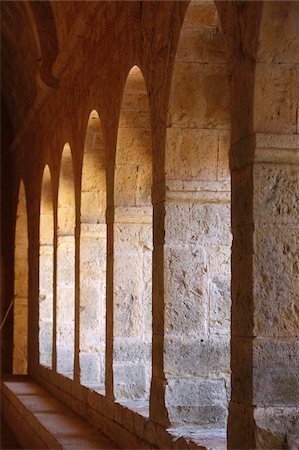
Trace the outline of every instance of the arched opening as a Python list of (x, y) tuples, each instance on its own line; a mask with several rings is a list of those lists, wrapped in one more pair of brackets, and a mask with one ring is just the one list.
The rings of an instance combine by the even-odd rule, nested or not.
[(106, 331), (106, 254), (107, 238), (106, 215), (106, 156), (100, 119), (96, 111), (92, 111), (89, 117), (85, 142), (82, 175), (81, 198), (80, 235), (80, 367), (81, 383), (103, 392), (105, 388), (105, 353)]
[(226, 428), (230, 378), (230, 311), (231, 307), (230, 278), (231, 235), (230, 230), (230, 183), (229, 160), (230, 134), (229, 102), (225, 47), (217, 12), (214, 2), (192, 0), (187, 10), (181, 31), (174, 63), (169, 104), (166, 140), (166, 182), (165, 251), (164, 329), (165, 337), (164, 373), (167, 381), (165, 403), (171, 425), (198, 425), (202, 428)]
[(138, 67), (134, 66), (129, 73), (126, 83), (121, 106), (116, 152), (114, 200), (115, 206), (114, 229), (114, 359), (113, 363), (114, 375), (114, 393), (117, 400), (124, 402), (131, 401), (130, 407), (139, 407), (139, 410), (148, 411), (146, 402), (149, 398), (151, 371), (152, 323), (152, 208), (151, 196), (152, 176), (152, 152), (150, 115), (147, 91), (143, 75)]
[(25, 190), (23, 181), (21, 181), (19, 189), (16, 221), (15, 238), (15, 244), (14, 265), (15, 269), (14, 276), (14, 298), (13, 315), (14, 319), (13, 336), (13, 374), (27, 374), (28, 366), (28, 234), (27, 211)]
[(40, 236), (39, 259), (39, 363), (48, 367), (52, 367), (53, 339), (53, 285), (54, 255), (54, 223), (53, 208), (52, 189), (51, 174), (48, 166), (46, 166), (43, 174), (40, 207)]
[(56, 342), (57, 364), (57, 372), (58, 372), (73, 379), (74, 367), (74, 340), (75, 328), (74, 324), (75, 314), (75, 282), (74, 278), (75, 272), (75, 206), (74, 183), (72, 156), (69, 144), (65, 144), (62, 154), (61, 162), (58, 197), (58, 208), (57, 221), (58, 225), (57, 234), (57, 298), (56, 311), (57, 329)]

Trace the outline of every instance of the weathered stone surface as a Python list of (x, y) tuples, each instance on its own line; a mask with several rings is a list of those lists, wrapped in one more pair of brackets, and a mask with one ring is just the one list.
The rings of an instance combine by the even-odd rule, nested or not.
[(257, 449), (265, 449), (282, 448), (286, 446), (291, 449), (298, 447), (299, 441), (299, 417), (297, 408), (278, 408), (271, 407), (267, 408), (257, 408), (254, 413), (254, 417), (257, 427), (256, 435)]
[[(119, 338), (116, 338), (114, 342), (114, 362), (138, 362), (140, 363), (151, 360), (151, 341), (143, 342), (138, 339), (134, 338), (129, 338), (125, 339), (123, 337)], [(151, 337), (149, 335), (149, 340)]]
[(299, 184), (298, 180), (299, 174), (299, 165), (287, 164), (280, 165), (272, 164), (256, 164), (254, 172), (254, 188), (255, 204), (254, 213), (260, 221), (270, 223), (274, 221), (283, 224), (297, 223), (299, 214)]
[[(298, 277), (297, 246), (298, 210), (298, 67), (298, 7), (296, 2), (218, 2), (194, 0), (189, 2), (51, 2), (53, 31), (58, 44), (52, 61), (42, 45), (55, 43), (47, 25), (38, 27), (40, 49), (35, 46), (36, 29), (31, 12), (35, 2), (4, 2), (3, 52), (4, 134), (4, 183), (3, 228), (9, 239), (2, 240), (4, 314), (13, 296), (29, 306), (29, 313), (7, 318), (2, 351), (5, 370), (11, 370), (11, 329), (22, 315), (23, 322), (17, 333), (22, 346), (28, 322), (29, 373), (80, 413), (131, 448), (147, 448), (152, 445), (164, 448), (194, 447), (181, 438), (175, 440), (165, 431), (172, 421), (201, 421), (205, 427), (224, 428), (230, 391), (229, 340), (232, 329), (232, 399), (230, 407), (229, 448), (297, 447), (294, 398), (297, 393)], [(51, 311), (51, 295), (38, 287), (51, 288), (51, 264), (45, 261), (39, 277), (39, 245), (51, 245), (55, 233), (53, 256), (58, 256), (52, 303), (57, 304), (57, 335), (58, 369), (74, 360), (74, 381), (38, 364), (39, 306), (41, 315), (42, 362), (49, 358)], [(151, 361), (154, 375), (151, 388), (151, 414), (153, 439), (143, 442), (144, 422), (127, 408), (115, 414), (113, 375), (134, 388), (149, 384)], [(88, 360), (92, 352), (103, 367), (106, 348), (106, 392), (92, 414), (78, 388), (80, 376), (80, 356), (89, 376)], [(27, 210), (15, 212), (20, 178), (26, 184)], [(104, 226), (107, 206), (108, 233), (101, 229), (102, 251), (94, 240), (98, 224)], [(223, 384), (222, 390), (196, 387), (197, 381)], [(49, 86), (38, 65), (46, 67), (56, 84)], [(53, 215), (43, 210), (41, 194), (48, 205), (53, 200)], [(43, 172), (49, 165), (47, 190), (44, 194)], [(210, 389), (216, 404), (205, 405)], [(165, 409), (165, 385), (172, 389)], [(230, 203), (229, 151), (232, 180), (232, 195)], [(15, 260), (12, 241), (16, 216)], [(231, 221), (234, 235), (231, 267)], [(40, 264), (48, 250), (41, 248)], [(232, 309), (230, 303), (230, 277), (232, 281)], [(13, 293), (13, 262), (16, 286)], [(47, 8), (47, 2), (40, 2), (40, 8)], [(149, 344), (153, 335), (152, 358)], [(154, 208), (152, 223), (151, 192)], [(26, 205), (24, 194), (19, 205)], [(113, 359), (118, 369), (113, 374)]]
[(167, 129), (167, 151), (166, 155), (167, 159), (167, 176), (171, 179), (196, 180), (202, 180), (217, 179), (218, 136), (218, 132), (211, 133), (207, 130), (189, 129), (183, 129), (174, 126)]
[(211, 245), (226, 245), (231, 242), (230, 223), (230, 209), (229, 205), (224, 205), (210, 204), (206, 205), (194, 204), (188, 204), (184, 203), (180, 204), (168, 203), (166, 211), (166, 238), (170, 241), (179, 242), (183, 242), (202, 245), (204, 244)]
[[(167, 267), (165, 284), (165, 327), (166, 333), (181, 333), (186, 329), (186, 334), (195, 336), (199, 333), (203, 335), (207, 334), (208, 320), (208, 284), (206, 274), (207, 270), (205, 252), (198, 249), (195, 250), (187, 247), (180, 248), (176, 247), (168, 250), (166, 254), (167, 260)], [(192, 264), (192, 272), (187, 268)]]
[(167, 376), (178, 378), (186, 376), (191, 377), (211, 377), (215, 378), (224, 377), (229, 377), (230, 354), (229, 338), (223, 336), (195, 338), (187, 340), (180, 336), (179, 337), (169, 336), (166, 335), (164, 353), (165, 351), (164, 362), (164, 369)]
[(120, 400), (125, 399), (141, 399), (148, 398), (149, 392), (149, 377), (146, 368), (143, 364), (126, 363), (114, 363), (114, 377), (115, 379), (114, 390), (116, 398)]
[(287, 133), (291, 134), (296, 133), (297, 127), (297, 104), (296, 100), (299, 94), (298, 81), (299, 80), (298, 65), (294, 64), (288, 64), (288, 70), (287, 71), (284, 64), (259, 63), (256, 67), (256, 80), (255, 105), (258, 112), (255, 117), (255, 127), (258, 131), (262, 130), (269, 133)]
[(82, 384), (87, 385), (98, 385), (104, 382), (104, 368), (102, 365), (102, 360), (100, 352), (94, 352), (86, 353), (80, 352), (80, 379)]
[(199, 380), (182, 379), (178, 380), (172, 380), (168, 385), (166, 389), (166, 402), (168, 413), (170, 414), (172, 423), (182, 422), (213, 425), (215, 424), (224, 425), (227, 414), (225, 406), (227, 399), (225, 385), (223, 380)]
[(255, 234), (255, 239), (256, 243), (255, 250), (256, 254), (254, 258), (255, 278), (254, 296), (259, 300), (255, 310), (254, 318), (255, 320), (255, 333), (262, 336), (285, 337), (292, 337), (294, 338), (299, 336), (299, 301), (298, 296), (299, 274), (299, 262), (298, 229), (296, 225), (284, 225), (274, 226), (267, 223), (261, 223)]
[(254, 354), (253, 368), (254, 372), (254, 403), (258, 406), (267, 405), (276, 406), (285, 406), (294, 407), (298, 405), (299, 391), (299, 344), (297, 340), (282, 341), (271, 339), (256, 338), (254, 341), (254, 346), (253, 350)]

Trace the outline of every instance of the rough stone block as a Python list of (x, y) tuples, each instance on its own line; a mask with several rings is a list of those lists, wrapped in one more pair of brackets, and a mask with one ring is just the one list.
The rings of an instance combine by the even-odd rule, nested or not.
[[(172, 87), (172, 91), (177, 95), (171, 95), (170, 114), (169, 122), (173, 125), (178, 125), (188, 128), (211, 128), (228, 129), (230, 121), (228, 104), (229, 105), (228, 89), (224, 89), (224, 83), (226, 83), (226, 79), (223, 75), (224, 68), (223, 64), (198, 64), (197, 62), (185, 63), (177, 62), (173, 76)], [(197, 101), (199, 97), (202, 101)]]
[(294, 64), (277, 64), (273, 65), (272, 63), (261, 63), (257, 64), (255, 72), (256, 76), (255, 87), (256, 85), (255, 96), (255, 111), (257, 111), (255, 118), (255, 129), (270, 133), (275, 133), (279, 134), (286, 133), (292, 134), (296, 132), (297, 126), (297, 116), (298, 82), (298, 67)]
[(217, 174), (218, 133), (209, 133), (205, 130), (195, 129), (183, 129), (179, 127), (167, 128), (167, 140), (166, 157), (167, 179), (199, 180), (216, 180)]
[(44, 295), (50, 294), (51, 296), (53, 289), (53, 263), (54, 265), (53, 253), (52, 253), (45, 255), (46, 254), (41, 255), (40, 253), (40, 262), (39, 260), (40, 267), (39, 274), (40, 292)]
[(106, 197), (104, 189), (103, 191), (98, 190), (94, 191), (82, 192), (81, 197), (81, 219), (80, 217), (82, 223), (97, 223), (104, 222), (105, 218)]
[(47, 296), (43, 296), (39, 295), (39, 318), (40, 322), (47, 321), (53, 321), (53, 299), (52, 295)]
[(255, 405), (262, 406), (290, 406), (294, 407), (298, 406), (299, 390), (299, 344), (297, 340), (287, 341), (270, 340), (255, 338), (253, 345), (253, 378), (253, 401)]
[(253, 263), (254, 283), (254, 287), (253, 291), (255, 307), (254, 312), (254, 333), (258, 336), (286, 337), (299, 338), (299, 303), (298, 299), (299, 273), (299, 258), (298, 229), (296, 225), (272, 226), (266, 223), (260, 223), (254, 234), (255, 247)]
[(142, 341), (135, 339), (131, 339), (117, 338), (114, 342), (114, 362), (151, 362), (151, 341), (147, 342)]
[(149, 394), (149, 380), (146, 379), (146, 373), (144, 365), (138, 364), (121, 364), (114, 363), (114, 389), (115, 397), (119, 400), (128, 400), (141, 399), (148, 398)]
[(253, 413), (256, 426), (255, 432), (256, 436), (256, 449), (270, 449), (286, 447), (292, 449), (298, 448), (299, 442), (299, 415), (298, 408), (275, 408), (272, 407), (268, 408), (255, 408)]
[(59, 325), (65, 322), (69, 322), (69, 323), (74, 321), (75, 310), (74, 299), (74, 287), (72, 286), (59, 285), (57, 291), (57, 320)]
[(210, 296), (209, 306), (210, 316), (209, 329), (211, 333), (224, 334), (230, 334), (231, 305), (230, 278), (226, 276), (214, 276), (212, 280), (209, 283), (209, 298)]
[(86, 353), (80, 352), (79, 359), (80, 357), (80, 375), (81, 383), (85, 385), (97, 385), (103, 382), (103, 380), (100, 354), (95, 352), (91, 353)]
[(57, 344), (57, 371), (60, 373), (64, 374), (68, 374), (73, 372), (74, 364), (74, 351), (73, 346), (69, 346), (60, 344)]
[(167, 333), (179, 334), (196, 335), (200, 331), (201, 334), (206, 334), (208, 325), (208, 293), (207, 264), (205, 251), (201, 249), (195, 249), (188, 247), (174, 247), (164, 249), (167, 260), (167, 264), (165, 272), (165, 314), (164, 318), (165, 324), (165, 329)]
[[(224, 63), (226, 60), (224, 49), (223, 35), (220, 31), (221, 27), (218, 16), (215, 12), (214, 5), (209, 2), (195, 2), (190, 4), (184, 20), (184, 27), (182, 30), (178, 46), (176, 57), (176, 61), (187, 62), (197, 61), (199, 63)], [(209, 29), (209, 33), (206, 32), (207, 28)]]
[(299, 215), (299, 191), (298, 174), (299, 172), (298, 165), (278, 164), (256, 164), (254, 168), (254, 214), (256, 218), (264, 223), (279, 222), (284, 224), (291, 223), (297, 223)]
[(72, 238), (66, 242), (60, 242), (63, 238), (58, 240), (57, 257), (57, 282), (58, 286), (63, 284), (73, 286), (74, 284), (74, 276), (75, 268), (74, 270), (75, 260), (75, 243), (74, 238)]
[(229, 337), (219, 336), (204, 338), (192, 338), (187, 339), (181, 336), (174, 337), (166, 335), (164, 347), (164, 370), (167, 377), (172, 378), (172, 377), (179, 378), (186, 376), (191, 377), (200, 377), (207, 378), (212, 376), (214, 378), (228, 378), (230, 373), (230, 342)]

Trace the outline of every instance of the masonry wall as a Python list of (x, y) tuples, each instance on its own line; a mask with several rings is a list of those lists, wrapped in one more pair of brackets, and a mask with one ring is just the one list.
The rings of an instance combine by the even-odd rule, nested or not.
[[(295, 2), (217, 2), (213, 13), (202, 3), (194, 20), (210, 29), (211, 40), (198, 39), (199, 52), (203, 54), (201, 67), (190, 66), (186, 72), (198, 86), (200, 70), (207, 70), (207, 82), (185, 94), (179, 89), (186, 78), (176, 71), (176, 51), (188, 3), (182, 2), (81, 2), (75, 6), (65, 2), (52, 2), (59, 52), (51, 68), (53, 77), (58, 80), (54, 87), (41, 82), (24, 118), (15, 118), (17, 133), (11, 148), (12, 176), (15, 198), (20, 179), (24, 181), (27, 196), (29, 241), (29, 373), (81, 414), (113, 438), (117, 429), (126, 446), (136, 448), (141, 445), (163, 448), (175, 446), (165, 428), (197, 422), (202, 427), (225, 428), (228, 402), (228, 448), (278, 448), (296, 446), (299, 390), (297, 298), (298, 294), (296, 236), (298, 224), (298, 99), (298, 38), (295, 31), (299, 5)], [(120, 110), (126, 81), (130, 70), (135, 64), (141, 69), (147, 89), (151, 124), (152, 170), (151, 200), (153, 207), (152, 301), (152, 369), (150, 385), (149, 419), (115, 403), (115, 377), (114, 366), (116, 345), (114, 276), (115, 272), (115, 169)], [(71, 380), (48, 369), (39, 365), (38, 331), (39, 313), (39, 209), (43, 168), (47, 163), (52, 174), (54, 226), (57, 231), (61, 156), (66, 142), (71, 150), (74, 184), (74, 227), (72, 231), (74, 274), (74, 346), (62, 349), (68, 355), (74, 351), (74, 367), (59, 368), (59, 372), (73, 372)], [(88, 119), (92, 110), (97, 111), (101, 120), (106, 157), (107, 226), (105, 388), (105, 397), (80, 386), (80, 357), (91, 350), (80, 346), (80, 258), (81, 176)], [(193, 97), (199, 92), (202, 100), (194, 110), (195, 124), (183, 108), (177, 116), (169, 117), (172, 94), (180, 107), (185, 95)], [(181, 303), (174, 304), (185, 283), (192, 311), (180, 321), (172, 314), (181, 314)], [(168, 146), (178, 150), (179, 139), (188, 141), (187, 155), (181, 152), (178, 167), (172, 165)], [(230, 220), (232, 220), (232, 322), (230, 327), (229, 265), (231, 240)], [(271, 27), (272, 22), (286, 30), (279, 43)], [(224, 43), (217, 42), (217, 19), (221, 25)], [(59, 235), (56, 231), (54, 255), (59, 256)], [(59, 281), (54, 290), (54, 306), (59, 302)], [(193, 269), (184, 279), (180, 276), (190, 265)], [(187, 385), (191, 386), (187, 397), (182, 397)], [(208, 55), (215, 55), (213, 70)], [(199, 402), (190, 406), (195, 393)], [(230, 370), (232, 374), (232, 392), (229, 387)], [(213, 391), (213, 401), (205, 394)], [(183, 250), (188, 245), (189, 259)], [(172, 86), (173, 73), (178, 77)], [(180, 263), (172, 270), (174, 260)], [(180, 95), (172, 92), (175, 85)], [(230, 172), (227, 166), (230, 151)]]

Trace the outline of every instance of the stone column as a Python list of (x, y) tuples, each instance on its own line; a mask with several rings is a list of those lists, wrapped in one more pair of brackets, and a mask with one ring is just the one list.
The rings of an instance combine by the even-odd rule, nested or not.
[(52, 356), (52, 370), (57, 372), (57, 280), (58, 282), (57, 273), (57, 264), (58, 246), (57, 223), (57, 208), (54, 208), (54, 228), (53, 251), (53, 336), (53, 340), (52, 349), (53, 347)]
[(228, 448), (294, 448), (298, 446), (299, 400), (299, 347), (298, 343), (299, 329), (299, 282), (298, 278), (299, 252), (298, 245), (299, 195), (299, 144), (298, 135), (284, 135), (256, 134), (232, 145), (232, 214), (233, 236), (232, 275), (232, 395), (230, 406), (228, 434)]
[[(114, 318), (113, 301), (113, 273), (114, 243), (113, 236), (114, 208), (108, 206), (106, 212), (107, 234), (107, 250), (106, 283), (106, 343), (105, 386), (105, 394), (110, 400), (114, 400), (113, 377), (113, 338), (114, 334), (113, 329)], [(113, 180), (113, 172), (110, 167), (110, 172), (108, 171), (107, 179), (109, 180), (109, 174)], [(108, 193), (114, 192), (108, 183)], [(107, 195), (108, 200), (111, 198)]]
[(13, 374), (27, 374), (28, 364), (28, 240), (27, 217), (25, 194), (24, 190), (20, 191), (15, 235), (14, 278), (14, 297), (13, 314), (14, 318), (13, 333)]
[(80, 268), (80, 234), (81, 228), (78, 224), (79, 220), (76, 218), (75, 235), (75, 252), (74, 256), (75, 260), (74, 263), (74, 374), (73, 379), (76, 383), (80, 383), (80, 335), (81, 331), (80, 316)]

